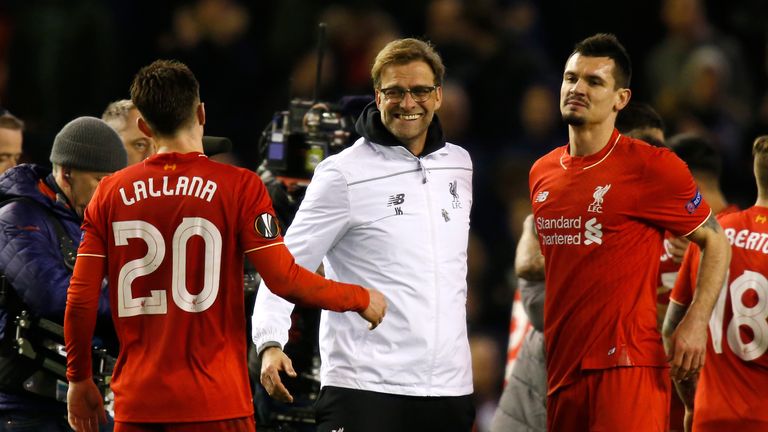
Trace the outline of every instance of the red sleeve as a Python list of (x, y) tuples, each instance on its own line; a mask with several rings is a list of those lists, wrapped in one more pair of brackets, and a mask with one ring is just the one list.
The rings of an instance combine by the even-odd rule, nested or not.
[(102, 206), (103, 206), (101, 190), (105, 190), (103, 185), (108, 182), (108, 179), (104, 179), (99, 183), (93, 196), (85, 210), (84, 219), (83, 223), (81, 227), (82, 233), (81, 241), (78, 247), (78, 256), (85, 255), (92, 255), (104, 257), (107, 255), (107, 233), (105, 232), (106, 226), (102, 221)]
[(338, 312), (352, 311), (361, 312), (368, 307), (370, 300), (368, 291), (361, 286), (333, 281), (320, 276), (296, 264), (294, 258), (284, 244), (276, 245), (252, 251), (247, 255), (272, 292), (294, 303), (306, 306), (317, 307)]
[(64, 332), (67, 356), (67, 380), (72, 381), (81, 381), (91, 377), (92, 373), (91, 356), (91, 342), (96, 320), (101, 284), (106, 271), (106, 260), (100, 257), (86, 256), (79, 256), (76, 262), (67, 295), (67, 302), (64, 320)]
[(239, 223), (240, 242), (244, 251), (248, 252), (253, 250), (272, 245), (283, 241), (270, 197), (261, 179), (253, 172), (245, 171), (245, 176), (240, 183), (243, 187), (240, 194)]
[(675, 284), (670, 295), (670, 300), (687, 307), (691, 304), (696, 283), (700, 260), (700, 248), (692, 242), (687, 249), (682, 262), (680, 268)]
[(691, 174), (684, 162), (677, 157), (674, 153), (666, 149), (656, 149), (647, 161), (642, 183), (638, 186), (642, 196), (638, 203), (640, 216), (654, 224), (671, 232), (677, 236), (688, 235), (705, 222), (711, 212), (710, 208), (703, 198)]

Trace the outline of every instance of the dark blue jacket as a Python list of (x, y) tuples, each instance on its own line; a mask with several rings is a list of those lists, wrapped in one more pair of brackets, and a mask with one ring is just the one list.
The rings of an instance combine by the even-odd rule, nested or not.
[[(81, 234), (81, 220), (60, 192), (55, 200), (41, 192), (41, 184), (45, 184), (51, 191), (59, 191), (49, 170), (39, 166), (23, 164), (11, 169), (0, 175), (0, 198), (25, 197), (35, 200), (38, 204), (22, 200), (12, 202), (0, 207), (0, 269), (32, 314), (62, 324), (71, 271), (65, 266), (56, 229), (41, 205), (50, 209), (74, 243), (75, 248), (79, 245)], [(36, 398), (0, 393), (0, 411), (12, 409), (44, 409)], [(104, 318), (109, 316), (107, 290), (103, 287), (99, 305), (99, 316)], [(0, 337), (4, 334), (8, 317), (6, 311), (0, 308)]]

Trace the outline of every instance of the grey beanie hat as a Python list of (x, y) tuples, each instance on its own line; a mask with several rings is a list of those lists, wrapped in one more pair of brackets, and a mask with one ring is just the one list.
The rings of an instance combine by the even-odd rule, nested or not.
[(86, 171), (107, 172), (114, 172), (127, 166), (127, 154), (120, 137), (109, 125), (100, 119), (93, 117), (79, 117), (65, 125), (55, 137), (50, 156), (50, 161), (57, 165)]

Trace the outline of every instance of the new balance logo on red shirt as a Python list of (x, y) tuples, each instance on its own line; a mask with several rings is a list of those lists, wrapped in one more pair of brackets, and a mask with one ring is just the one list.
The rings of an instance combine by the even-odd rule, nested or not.
[(547, 191), (543, 191), (538, 193), (535, 199), (535, 202), (543, 202), (547, 199), (549, 192)]

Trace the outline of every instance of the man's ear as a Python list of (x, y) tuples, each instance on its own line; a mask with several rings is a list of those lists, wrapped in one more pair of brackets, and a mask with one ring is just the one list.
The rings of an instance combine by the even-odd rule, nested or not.
[(375, 95), (375, 99), (376, 105), (379, 110), (381, 110), (381, 107), (383, 95), (381, 93), (378, 89), (374, 89)]
[(617, 112), (621, 110), (626, 107), (629, 102), (631, 98), (631, 90), (628, 88), (623, 88), (618, 91), (617, 99), (613, 109)]
[(206, 117), (205, 112), (204, 103), (201, 102), (198, 106), (196, 110), (196, 114), (198, 122), (201, 126), (204, 126), (205, 124)]
[(154, 134), (147, 122), (141, 117), (137, 117), (137, 125), (140, 131), (146, 136), (150, 138), (151, 138), (155, 135)]

